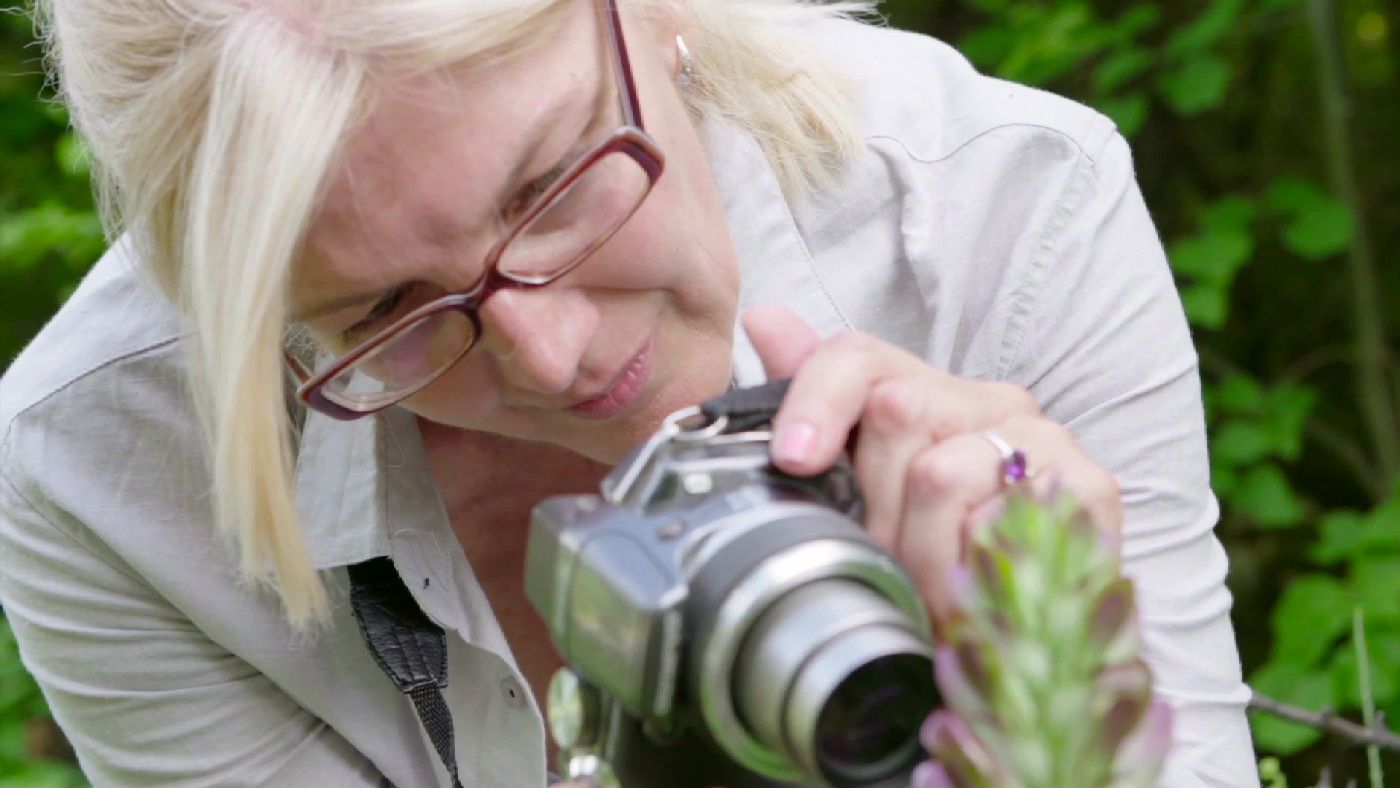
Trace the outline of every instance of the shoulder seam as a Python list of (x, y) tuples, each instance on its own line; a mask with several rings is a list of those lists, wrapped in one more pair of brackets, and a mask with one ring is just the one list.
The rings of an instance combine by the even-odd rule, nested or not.
[(104, 360), (74, 375), (33, 401), (26, 404), (14, 412), (5, 424), (3, 434), (0, 434), (0, 448), (6, 446), (15, 421), (22, 415), (60, 393), (77, 382), (110, 366), (128, 360), (162, 349), (180, 340), (183, 335), (175, 335)]
[[(987, 135), (1000, 130), (1011, 128), (1027, 128), (1044, 130), (1062, 137), (1075, 146), (1090, 164), (1095, 164), (1097, 155), (1101, 152), (1103, 144), (1094, 145), (1094, 152), (1090, 153), (1076, 136), (1059, 128), (1042, 124), (1026, 122), (1010, 122), (991, 126), (970, 137), (952, 149), (937, 157), (923, 157), (910, 150), (903, 140), (887, 134), (877, 134), (866, 137), (865, 142), (887, 141), (899, 146), (911, 159), (922, 164), (932, 164), (944, 162)], [(1112, 130), (1111, 122), (1106, 125)]]

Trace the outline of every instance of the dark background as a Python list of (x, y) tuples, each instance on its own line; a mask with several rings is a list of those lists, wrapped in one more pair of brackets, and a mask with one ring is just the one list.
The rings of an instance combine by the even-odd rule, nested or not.
[[(894, 24), (953, 41), (986, 72), (1053, 90), (1090, 104), (1112, 116), (1133, 143), (1140, 181), (1167, 244), (1201, 356), (1210, 427), (1214, 483), (1225, 510), (1219, 532), (1231, 556), (1236, 626), (1247, 676), (1256, 690), (1313, 710), (1333, 709), (1359, 720), (1362, 706), (1353, 621), (1362, 610), (1375, 706), (1400, 721), (1400, 370), (1393, 351), (1400, 295), (1393, 252), (1400, 243), (1400, 79), (1396, 38), (1400, 7), (1380, 0), (1147, 0), (889, 0), (883, 8)], [(0, 14), (0, 370), (44, 323), (103, 248), (81, 150), (67, 131), (65, 113), (49, 101), (27, 17)], [(0, 618), (0, 787), (81, 784), (45, 714), (42, 699), (21, 668), (11, 634)], [(1267, 773), (1283, 772), (1294, 786), (1313, 786), (1327, 770), (1334, 785), (1368, 784), (1365, 752), (1307, 727), (1255, 716), (1256, 742)], [(1385, 763), (1400, 784), (1400, 758)]]

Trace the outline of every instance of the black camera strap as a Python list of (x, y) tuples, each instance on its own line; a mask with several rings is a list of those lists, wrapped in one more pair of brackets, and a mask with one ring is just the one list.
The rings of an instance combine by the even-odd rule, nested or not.
[[(448, 684), (446, 634), (422, 612), (389, 557), (381, 557), (348, 566), (351, 605), (362, 635), (374, 659), (400, 692), (408, 697), (450, 777), (452, 788), (462, 788), (454, 749), (454, 731), (451, 713), (442, 691)], [(790, 382), (785, 379), (750, 388), (731, 390), (702, 404), (701, 411), (710, 419), (727, 418), (726, 432), (739, 432), (767, 424), (778, 410)]]
[(711, 422), (723, 417), (728, 420), (723, 432), (730, 433), (745, 431), (768, 424), (777, 412), (792, 380), (785, 378), (753, 387), (730, 390), (703, 403), (700, 407), (701, 411)]
[(400, 692), (410, 699), (421, 722), (450, 777), (452, 788), (462, 788), (455, 756), (452, 716), (441, 691), (447, 686), (447, 651), (445, 633), (422, 612), (389, 557), (381, 557), (348, 566), (351, 605), (362, 635), (374, 659)]

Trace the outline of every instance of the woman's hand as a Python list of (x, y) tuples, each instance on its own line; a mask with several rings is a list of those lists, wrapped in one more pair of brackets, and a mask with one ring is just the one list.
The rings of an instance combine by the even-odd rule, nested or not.
[(1042, 491), (1055, 485), (1074, 494), (1099, 529), (1117, 539), (1121, 531), (1122, 511), (1118, 486), (1113, 476), (1086, 457), (1067, 428), (1044, 417), (1031, 394), (1011, 384), (965, 380), (935, 368), (906, 351), (868, 335), (849, 332), (824, 341), (795, 314), (783, 307), (766, 306), (749, 309), (742, 322), (771, 378), (792, 377), (792, 383), (774, 423), (773, 457), (778, 468), (798, 476), (820, 473), (834, 464), (854, 427), (860, 427), (852, 458), (866, 503), (866, 527), (876, 541), (897, 558), (910, 573), (936, 619), (947, 614), (947, 577), (968, 530), (997, 513), (1005, 497), (1000, 450), (981, 433), (990, 431), (1027, 456), (1035, 490)]

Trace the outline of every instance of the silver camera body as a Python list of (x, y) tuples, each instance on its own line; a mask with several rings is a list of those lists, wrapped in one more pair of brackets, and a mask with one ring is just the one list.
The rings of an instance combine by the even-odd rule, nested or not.
[(909, 577), (859, 526), (861, 503), (853, 472), (845, 462), (820, 477), (798, 478), (779, 473), (769, 462), (770, 431), (764, 426), (736, 429), (724, 415), (712, 420), (693, 408), (673, 414), (658, 433), (628, 456), (604, 481), (602, 494), (552, 497), (534, 508), (527, 556), (526, 591), (569, 665), (550, 685), (549, 716), (566, 777), (588, 776), (605, 785), (731, 785), (905, 786), (922, 755), (917, 729), (936, 703), (928, 616)]

